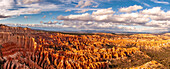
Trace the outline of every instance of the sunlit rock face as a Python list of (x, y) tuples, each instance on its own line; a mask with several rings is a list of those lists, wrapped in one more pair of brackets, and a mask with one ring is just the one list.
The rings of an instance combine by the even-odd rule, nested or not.
[(9, 27), (7, 26), (1, 25), (0, 28), (4, 30), (0, 30), (0, 58), (1, 68), (8, 69), (22, 69), (20, 68), (29, 69), (56, 69), (54, 68), (61, 69), (107, 69), (112, 67), (114, 67), (110, 65), (116, 64), (120, 64), (116, 62), (123, 61), (130, 61), (129, 64), (132, 60), (128, 60), (130, 59), (134, 59), (135, 62), (135, 57), (133, 56), (139, 55), (143, 58), (147, 59), (151, 58), (140, 50), (143, 49), (160, 50), (161, 47), (162, 48), (169, 47), (169, 39), (170, 38), (165, 35), (148, 35), (144, 34), (140, 35), (135, 34), (133, 35), (118, 35), (102, 33), (97, 33), (89, 35), (78, 35), (59, 33), (55, 33), (39, 31), (32, 30), (28, 28)]

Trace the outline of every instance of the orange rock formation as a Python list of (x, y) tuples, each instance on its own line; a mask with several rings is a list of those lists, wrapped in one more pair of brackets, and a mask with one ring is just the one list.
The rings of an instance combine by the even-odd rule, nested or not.
[[(53, 68), (62, 69), (102, 69), (109, 68), (110, 60), (125, 58), (134, 54), (137, 52), (140, 52), (139, 48), (142, 47), (146, 47), (147, 49), (151, 49), (161, 47), (159, 48), (165, 47), (169, 47), (169, 38), (164, 35), (149, 35), (149, 37), (142, 37), (146, 35), (145, 34), (141, 35), (132, 35), (128, 36), (124, 35), (117, 35), (102, 33), (98, 33), (94, 35), (73, 35), (58, 33), (51, 33), (39, 31), (35, 31), (27, 28), (20, 28), (14, 27), (0, 26), (0, 28), (4, 30), (4, 31), (0, 33), (1, 39), (0, 39), (2, 46), (0, 46), (0, 60), (3, 64), (3, 68), (12, 69), (19, 69), (23, 68), (27, 69), (31, 68), (36, 69), (34, 68), (41, 69), (55, 69)], [(14, 31), (11, 30), (16, 30)]]

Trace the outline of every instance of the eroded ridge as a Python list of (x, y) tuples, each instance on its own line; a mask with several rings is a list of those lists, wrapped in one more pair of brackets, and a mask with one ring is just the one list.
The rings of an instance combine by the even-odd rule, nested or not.
[[(151, 61), (151, 57), (145, 54), (148, 52), (143, 52), (142, 50), (146, 51), (149, 50), (159, 51), (161, 48), (165, 48), (170, 47), (169, 42), (170, 44), (169, 35), (170, 34), (140, 34), (126, 35), (116, 34), (100, 33), (88, 34), (84, 35), (76, 34), (69, 34), (53, 32), (35, 31), (28, 28), (9, 27), (7, 26), (0, 26), (1, 31), (0, 36), (0, 64), (1, 68), (8, 69), (23, 69), (21, 68), (28, 69), (56, 69), (54, 68), (61, 69), (104, 69), (113, 68), (111, 67), (119, 68), (119, 66), (123, 68), (127, 68), (134, 67), (136, 61), (141, 62), (139, 65), (141, 65), (146, 62)], [(138, 60), (142, 57), (141, 61)], [(126, 65), (120, 65), (122, 64), (128, 64)]]
[[(137, 51), (139, 51), (140, 50), (134, 47), (132, 48), (120, 48), (116, 47), (110, 48), (98, 48), (94, 46), (89, 46), (82, 48), (78, 46), (78, 48), (75, 48), (71, 46), (66, 46), (65, 44), (65, 47), (61, 46), (56, 47), (59, 48), (66, 48), (65, 50), (59, 49), (61, 50), (55, 50), (55, 48), (51, 47), (51, 45), (50, 43), (47, 47), (47, 44), (45, 40), (37, 39), (36, 41), (38, 42), (35, 42), (35, 38), (31, 38), (23, 37), (25, 39), (23, 39), (25, 43), (24, 46), (18, 45), (12, 42), (5, 43), (2, 45), (1, 52), (1, 61), (5, 62), (4, 63), (3, 67), (6, 68), (14, 69), (17, 68), (65, 68), (67, 69), (74, 68), (72, 69), (79, 68), (77, 69), (81, 68), (85, 69), (90, 68), (107, 68), (109, 63), (108, 60), (116, 59), (125, 57), (135, 53)], [(18, 38), (21, 39), (23, 38)], [(26, 42), (29, 41), (31, 42)]]

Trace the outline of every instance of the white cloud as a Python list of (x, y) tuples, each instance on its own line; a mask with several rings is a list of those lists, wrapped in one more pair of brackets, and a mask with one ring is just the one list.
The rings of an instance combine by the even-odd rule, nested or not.
[(62, 22), (65, 27), (66, 27), (66, 26), (71, 28), (82, 29), (82, 30), (85, 29), (87, 30), (92, 29), (104, 29), (102, 30), (107, 29), (111, 29), (115, 28), (115, 24), (114, 23), (110, 23), (100, 22), (101, 23), (97, 22), (93, 22), (89, 21), (90, 22), (78, 21), (64, 21)]
[(153, 20), (157, 20), (166, 21), (170, 21), (170, 16), (166, 15), (156, 15), (158, 16), (154, 15), (150, 15), (150, 18)]
[(136, 28), (131, 26), (118, 26), (117, 28), (126, 30), (130, 31), (131, 30), (136, 30)]
[(161, 7), (154, 7), (150, 9), (146, 9), (142, 11), (141, 10), (141, 14), (143, 14), (149, 17), (153, 20), (158, 20), (156, 21), (162, 20), (160, 21), (165, 21), (169, 20), (170, 22), (170, 11), (164, 12), (166, 11), (161, 10)]
[[(155, 33), (159, 33), (164, 32), (169, 30), (166, 28), (154, 27), (143, 27), (141, 28), (137, 28), (133, 30), (130, 30), (135, 32), (137, 31), (138, 32), (146, 32)], [(159, 31), (158, 32), (158, 30), (159, 30)]]
[(136, 24), (144, 24), (150, 20), (148, 17), (143, 15), (139, 13), (125, 13), (127, 14), (114, 15), (114, 21), (112, 22), (116, 21), (117, 22), (123, 23)]
[(83, 2), (85, 1), (81, 0), (77, 3), (79, 4), (74, 7), (77, 7), (81, 6), (85, 3)]
[(146, 24), (147, 26), (158, 27), (166, 28), (170, 28), (170, 21), (158, 21), (152, 20), (154, 21), (149, 22)]
[[(73, 3), (73, 2), (75, 3), (79, 2), (77, 6), (77, 7), (81, 7), (81, 8), (89, 6), (92, 7), (97, 7), (99, 4), (93, 0), (56, 0), (56, 1), (58, 4), (50, 2), (49, 2), (46, 0), (0, 0), (0, 15), (5, 16), (11, 16), (11, 17), (27, 14), (34, 14), (39, 13), (43, 11), (54, 11), (63, 10), (61, 11), (65, 10), (66, 6), (66, 4), (69, 5), (76, 5), (74, 4)], [(85, 10), (77, 11), (77, 13), (83, 13), (89, 10), (87, 10), (87, 9)], [(70, 11), (73, 9), (68, 10), (70, 9), (66, 10), (67, 11), (65, 12)], [(66, 7), (69, 8), (74, 8), (72, 7)], [(20, 8), (23, 7), (25, 8)]]
[(106, 9), (100, 9), (95, 12), (91, 13), (94, 15), (103, 15), (112, 14), (116, 13), (111, 9), (113, 8), (110, 8)]
[[(29, 13), (34, 14), (39, 13), (41, 10), (42, 9), (35, 9), (28, 11), (28, 14), (31, 14)], [(27, 14), (26, 12), (25, 14)], [(23, 12), (23, 14), (24, 14), (24, 13)]]
[(40, 2), (42, 0), (16, 0), (18, 5), (25, 4), (31, 4), (36, 2)]
[(135, 6), (130, 6), (126, 8), (120, 8), (119, 11), (122, 12), (128, 12), (128, 13), (133, 11), (137, 11), (139, 9), (143, 9), (143, 7), (142, 6), (134, 5)]
[[(78, 7), (83, 8), (85, 7), (93, 5), (93, 6), (91, 7), (98, 7), (99, 4), (93, 0), (81, 0), (77, 3), (79, 4), (74, 7)], [(93, 4), (94, 4), (96, 5), (94, 6)]]
[[(59, 24), (52, 24), (56, 22), (55, 21), (43, 22), (41, 20), (41, 24), (7, 24), (9, 25), (22, 26), (26, 27), (30, 27), (40, 29), (44, 28), (43, 29), (43, 30), (47, 29), (50, 30), (55, 31), (53, 30), (58, 31), (74, 31), (72, 30), (76, 31), (80, 31), (80, 32), (84, 31), (99, 32), (145, 32), (156, 33), (168, 31), (168, 28), (162, 27), (150, 27), (137, 25), (135, 26), (130, 26), (117, 24), (110, 22), (101, 22), (87, 21), (89, 22), (81, 21), (63, 21), (61, 22), (62, 24), (63, 25)], [(47, 24), (42, 24), (42, 23), (46, 23)], [(62, 29), (60, 30), (57, 29)]]
[(31, 8), (40, 9), (43, 11), (53, 11), (61, 9), (59, 7), (63, 5), (57, 5), (49, 3), (43, 3), (39, 4), (41, 3), (36, 3), (34, 4), (20, 5), (23, 7), (27, 7)]
[(141, 23), (145, 23), (149, 21), (150, 19), (146, 16), (141, 15), (143, 14), (137, 13), (129, 13), (117, 15), (113, 15), (113, 11), (110, 12), (112, 13), (108, 12), (110, 13), (107, 12), (103, 13), (99, 13), (97, 10), (97, 13), (92, 12), (94, 13), (93, 14), (89, 14), (87, 13), (79, 15), (75, 15), (63, 16), (58, 16), (57, 19), (62, 20), (67, 20), (82, 21), (91, 21), (102, 22), (106, 22), (121, 23), (129, 23), (131, 24), (138, 23), (136, 24)]
[(5, 9), (0, 11), (1, 14), (5, 16), (18, 16), (24, 14), (35, 14), (40, 12), (41, 10), (40, 9), (28, 8), (21, 8), (23, 9), (14, 10), (10, 11), (12, 10), (5, 10)]
[[(15, 0), (17, 1), (13, 0), (1, 0), (0, 3), (0, 8), (1, 12), (0, 10), (0, 15), (13, 17), (14, 16), (18, 16), (26, 14), (36, 14), (41, 12), (42, 11), (54, 11), (60, 9), (59, 7), (62, 5), (56, 5), (51, 3), (45, 2), (38, 3), (43, 0)], [(26, 7), (24, 8), (17, 8), (19, 7)], [(13, 10), (8, 10), (11, 9)]]
[[(161, 7), (154, 7), (150, 9), (146, 9), (139, 12), (132, 13), (132, 11), (136, 11), (139, 9), (143, 9), (143, 7), (141, 6), (136, 5), (125, 8), (122, 8), (118, 10), (121, 12), (129, 12), (127, 13), (121, 13), (120, 15), (118, 11), (115, 15), (115, 11), (112, 10), (112, 8), (104, 9), (85, 9), (83, 8), (88, 6), (93, 7), (100, 5), (94, 1), (96, 0), (61, 0), (61, 2), (67, 3), (69, 4), (73, 2), (77, 2), (76, 3), (79, 1), (78, 5), (75, 7), (80, 7), (79, 9), (75, 8), (73, 9), (69, 8), (66, 10), (65, 11), (78, 10), (76, 13), (83, 13), (83, 14), (74, 15), (62, 16), (63, 15), (56, 17), (60, 20), (63, 20), (62, 25), (42, 25), (44, 27), (50, 27), (69, 28), (80, 29), (85, 30), (83, 29), (90, 30), (104, 30), (109, 31), (122, 30), (127, 31), (125, 30), (132, 31), (141, 31), (154, 30), (158, 30), (167, 31), (170, 26), (169, 27), (170, 21), (170, 11), (164, 12), (166, 11), (161, 10)], [(3, 17), (7, 18), (11, 16), (17, 16), (25, 14), (36, 14), (41, 12), (42, 11), (51, 11), (60, 10), (61, 6), (64, 11), (63, 5), (60, 4), (58, 5), (46, 2), (37, 3), (40, 1), (38, 0), (29, 0), (31, 1), (23, 0), (28, 2), (22, 2), (15, 5), (14, 0), (2, 0), (0, 3), (0, 19), (4, 19)], [(46, 23), (50, 24), (57, 23), (59, 21), (50, 22), (52, 21), (46, 22), (42, 22), (42, 21), (39, 23)], [(40, 25), (32, 24), (31, 24), (27, 26), (38, 27), (42, 26)], [(17, 6), (18, 7), (27, 7), (25, 8), (15, 8), (15, 10), (7, 10)], [(137, 25), (144, 26), (145, 27), (141, 28), (131, 27), (132, 25), (134, 26), (139, 26)], [(93, 11), (92, 14), (88, 13), (84, 13), (85, 12), (90, 10)], [(155, 27), (153, 28), (149, 28), (143, 29), (146, 27)], [(121, 27), (117, 26), (119, 25), (124, 25)], [(125, 27), (125, 26), (129, 26), (130, 27)], [(27, 18), (27, 17), (28, 16), (24, 17)]]
[(75, 15), (63, 16), (58, 16), (57, 18), (60, 20), (76, 20), (87, 21), (91, 20), (91, 15), (87, 13), (80, 15)]
[(142, 11), (143, 14), (154, 15), (160, 15), (164, 13), (165, 12), (161, 10), (161, 7), (154, 7), (151, 9), (146, 9)]
[[(160, 32), (169, 31), (170, 23), (170, 11), (164, 12), (166, 11), (161, 10), (161, 7), (154, 7), (150, 9), (145, 9), (138, 12), (117, 14), (113, 14), (116, 13), (111, 9), (113, 8), (103, 9), (98, 9), (97, 11), (93, 11), (92, 14), (86, 13), (81, 14), (77, 15), (62, 16), (58, 16), (57, 19), (62, 20), (63, 20), (63, 25), (66, 27), (79, 29), (86, 30), (102, 30), (113, 31), (113, 29), (121, 30), (125, 31), (144, 32)], [(133, 27), (131, 26), (143, 26), (141, 27)], [(119, 25), (122, 25), (120, 28)], [(127, 26), (129, 27), (126, 27)], [(158, 30), (160, 31), (157, 31)]]
[(153, 1), (155, 3), (167, 4), (169, 4), (169, 2), (162, 1), (154, 0), (150, 0)]
[(0, 0), (0, 9), (9, 9), (13, 8), (15, 2), (13, 1), (15, 0)]
[(81, 8), (92, 5), (91, 1), (92, 3), (93, 1), (92, 0), (89, 0), (85, 1), (84, 5), (81, 6)]

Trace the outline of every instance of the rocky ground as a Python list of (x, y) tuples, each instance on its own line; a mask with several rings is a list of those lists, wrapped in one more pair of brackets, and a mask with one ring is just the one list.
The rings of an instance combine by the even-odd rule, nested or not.
[(41, 69), (45, 68), (55, 69), (53, 68), (62, 69), (90, 69), (88, 68), (97, 69), (107, 69), (118, 68), (116, 69), (125, 68), (135, 69), (138, 68), (156, 68), (169, 69), (170, 65), (170, 60), (167, 58), (170, 58), (170, 35), (169, 33), (161, 34), (122, 34), (100, 33), (70, 33), (52, 32), (33, 30), (28, 28), (14, 27), (9, 27), (4, 25), (0, 25), (0, 65), (2, 69), (23, 69), (21, 68), (28, 69)]

